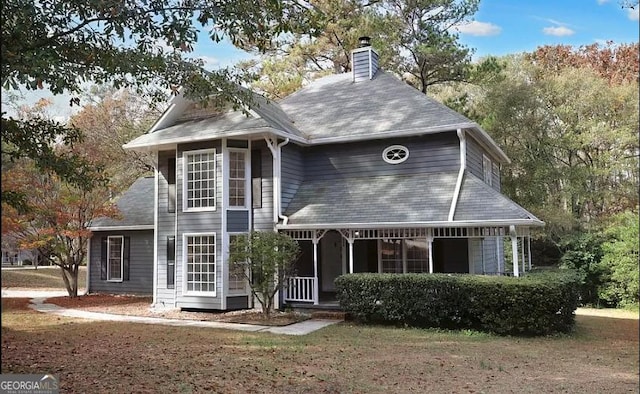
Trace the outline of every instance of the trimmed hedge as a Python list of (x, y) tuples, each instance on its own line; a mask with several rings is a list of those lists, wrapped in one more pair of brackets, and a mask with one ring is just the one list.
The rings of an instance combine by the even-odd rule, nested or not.
[(412, 326), (457, 329), (475, 329), (499, 334), (540, 335), (571, 331), (575, 322), (574, 313), (579, 301), (579, 279), (574, 272), (564, 271), (529, 272), (526, 276), (517, 278), (492, 276), (440, 274), (350, 274), (341, 276), (336, 279), (337, 296), (342, 308), (357, 321), (368, 323), (402, 324)]

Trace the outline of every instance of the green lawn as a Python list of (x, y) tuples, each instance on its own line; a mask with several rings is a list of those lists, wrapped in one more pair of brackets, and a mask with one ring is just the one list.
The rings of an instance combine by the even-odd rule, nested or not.
[[(58, 267), (40, 267), (37, 269), (30, 268), (10, 269), (3, 268), (1, 272), (1, 280), (2, 288), (43, 289), (50, 289), (65, 290), (64, 282), (61, 276), (61, 269)], [(80, 267), (78, 275), (79, 289), (86, 289), (86, 267)]]
[(173, 327), (114, 322), (91, 322), (38, 313), (26, 308), (26, 299), (3, 300), (2, 327), (2, 373), (52, 373), (60, 377), (63, 393), (106, 392), (192, 393), (199, 392), (242, 393), (515, 393), (617, 393), (638, 392), (639, 345), (638, 338), (638, 320), (578, 315), (575, 334), (533, 338), (499, 337), (470, 331), (454, 332), (433, 330), (362, 326), (349, 323), (341, 323), (302, 337), (185, 327)]

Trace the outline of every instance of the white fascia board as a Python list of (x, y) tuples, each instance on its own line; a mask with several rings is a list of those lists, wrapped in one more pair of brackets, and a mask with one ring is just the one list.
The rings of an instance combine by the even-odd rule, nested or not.
[[(177, 137), (164, 140), (161, 143), (155, 142), (140, 143), (136, 144), (128, 143), (121, 146), (126, 150), (140, 150), (144, 151), (161, 150), (158, 148), (166, 148), (173, 147), (177, 144), (182, 143), (186, 143), (197, 142), (215, 139), (230, 138), (244, 136), (259, 135), (261, 139), (263, 134), (272, 134), (282, 138), (286, 138), (301, 143), (308, 143), (306, 139), (289, 134), (280, 130), (267, 127), (257, 127), (259, 128), (236, 130), (238, 131), (222, 131), (222, 135), (207, 135), (191, 136)], [(201, 133), (221, 133), (218, 130), (202, 130)]]
[(154, 230), (155, 226), (153, 225), (132, 225), (130, 226), (95, 226), (87, 227), (91, 231), (125, 231), (146, 230)]
[(476, 124), (472, 129), (473, 134), (478, 136), (476, 139), (487, 151), (492, 152), (496, 155), (500, 162), (503, 162), (507, 164), (511, 164), (511, 160), (489, 135), (486, 131), (483, 130), (480, 126)]
[(443, 221), (421, 222), (397, 222), (375, 223), (321, 223), (305, 225), (301, 224), (297, 225), (293, 224), (284, 225), (280, 224), (275, 227), (279, 230), (298, 230), (321, 229), (368, 229), (391, 228), (401, 228), (416, 227), (429, 228), (452, 227), (478, 227), (507, 226), (511, 225), (518, 226), (527, 226), (542, 227), (546, 224), (540, 220), (526, 219), (515, 219), (513, 220), (489, 220), (467, 221)]

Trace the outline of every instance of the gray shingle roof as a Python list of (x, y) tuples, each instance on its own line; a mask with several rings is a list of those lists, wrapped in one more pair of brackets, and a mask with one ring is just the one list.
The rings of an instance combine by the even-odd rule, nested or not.
[[(208, 117), (181, 122), (174, 121), (171, 125), (139, 137), (124, 146), (130, 149), (143, 149), (151, 147), (232, 136), (264, 133), (269, 131), (301, 143), (312, 143), (335, 142), (326, 139), (354, 140), (395, 136), (399, 133), (419, 134), (464, 128), (474, 130), (482, 140), (491, 140), (474, 122), (416, 90), (392, 75), (379, 69), (373, 79), (354, 83), (351, 73), (333, 75), (318, 79), (280, 102), (270, 101), (252, 92), (253, 102), (247, 104), (252, 112), (249, 117), (239, 111), (233, 111)], [(496, 145), (490, 141), (500, 156), (508, 160)]]
[[(402, 176), (397, 175), (326, 180), (307, 180), (302, 183), (286, 210), (285, 215), (289, 217), (288, 226), (310, 226), (331, 225), (335, 226), (359, 224), (368, 227), (377, 225), (381, 226), (400, 223), (426, 225), (433, 223), (447, 221), (458, 174), (457, 172), (441, 172)], [(496, 220), (515, 221), (527, 220), (534, 224), (539, 221), (533, 215), (471, 174), (466, 174), (458, 201), (454, 221), (487, 222)]]
[(312, 139), (366, 135), (375, 138), (376, 134), (394, 131), (413, 129), (428, 129), (448, 127), (453, 130), (455, 126), (465, 124), (468, 128), (473, 122), (469, 119), (432, 99), (390, 74), (379, 70), (373, 79), (354, 83), (350, 73), (328, 76), (315, 81), (280, 102), (280, 106), (294, 121), (296, 126)]
[(323, 224), (374, 223), (446, 221), (456, 181), (457, 173), (432, 173), (427, 174), (404, 176), (391, 175), (385, 176), (323, 180), (309, 180), (302, 183), (286, 210), (290, 225)]
[(511, 200), (485, 183), (474, 175), (467, 172), (463, 181), (459, 196), (459, 198), (454, 216), (454, 220), (460, 221), (477, 220), (515, 220), (519, 219), (539, 221), (539, 219), (516, 203)]
[(138, 179), (117, 199), (116, 204), (122, 216), (120, 220), (109, 218), (98, 218), (93, 220), (90, 228), (96, 230), (100, 229), (128, 227), (153, 227), (154, 223), (154, 213), (153, 209), (155, 188), (154, 177), (144, 177)]

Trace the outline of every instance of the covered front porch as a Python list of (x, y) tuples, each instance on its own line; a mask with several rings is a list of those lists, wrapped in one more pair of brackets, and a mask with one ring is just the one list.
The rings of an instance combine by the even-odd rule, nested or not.
[(288, 304), (304, 303), (314, 305), (335, 302), (335, 288), (334, 281), (338, 276), (349, 273), (463, 273), (489, 275), (508, 275), (519, 276), (531, 268), (530, 237), (529, 226), (504, 226), (458, 227), (438, 227), (355, 229), (310, 229), (280, 230), (299, 242), (302, 252), (296, 264), (296, 276), (289, 278), (288, 285), (283, 293), (283, 301)]

